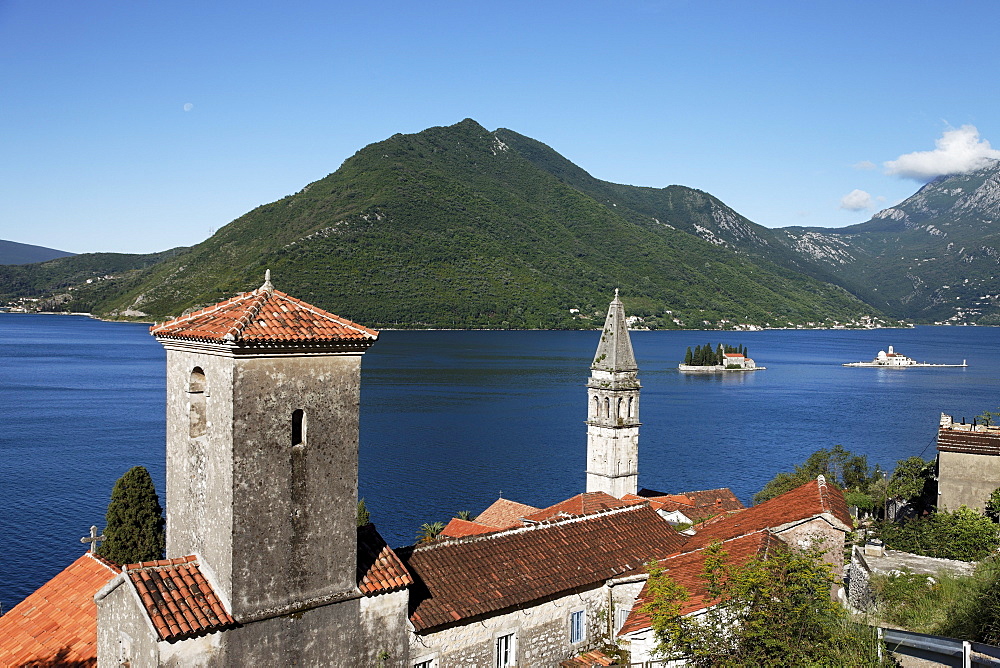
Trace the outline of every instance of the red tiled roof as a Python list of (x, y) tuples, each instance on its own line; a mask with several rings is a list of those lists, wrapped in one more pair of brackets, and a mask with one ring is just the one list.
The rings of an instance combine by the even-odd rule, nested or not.
[(525, 520), (536, 522), (545, 520), (560, 516), (576, 516), (587, 515), (602, 511), (644, 503), (645, 499), (635, 499), (631, 500), (619, 499), (604, 492), (599, 491), (583, 493), (523, 517)]
[(123, 570), (134, 586), (160, 640), (174, 641), (237, 626), (235, 622), (201, 572), (195, 555), (127, 565)]
[(463, 520), (458, 518), (452, 518), (442, 531), (437, 536), (444, 538), (454, 538), (489, 533), (502, 530), (502, 527), (490, 526), (474, 521)]
[(367, 596), (391, 592), (413, 585), (413, 578), (395, 553), (387, 544), (372, 523), (358, 528), (357, 569), (358, 589)]
[(10, 610), (0, 618), (0, 666), (64, 665), (96, 666), (97, 611), (93, 596), (119, 572), (110, 563), (87, 552), (77, 559), (65, 569)]
[(475, 522), (483, 525), (507, 528), (521, 525), (520, 519), (539, 510), (535, 507), (500, 498), (476, 517)]
[(691, 549), (705, 546), (713, 540), (724, 540), (768, 528), (774, 528), (798, 521), (803, 521), (824, 514), (832, 515), (847, 532), (854, 524), (841, 490), (813, 479), (797, 488), (748, 509), (715, 517), (693, 527), (696, 533), (688, 544)]
[(267, 283), (253, 292), (241, 294), (217, 304), (151, 327), (150, 332), (156, 337), (216, 342), (287, 342), (374, 341), (379, 336), (377, 332), (330, 313), (269, 287)]
[[(702, 576), (707, 555), (705, 547), (661, 559), (659, 564), (666, 569), (669, 576), (687, 591), (689, 599), (680, 605), (680, 615), (686, 615), (711, 606), (716, 602), (709, 597), (705, 580)], [(766, 556), (768, 550), (785, 544), (768, 532), (763, 530), (722, 542), (722, 547), (727, 554), (726, 563), (732, 566), (742, 565), (759, 556)], [(648, 628), (650, 624), (650, 615), (642, 610), (649, 601), (648, 582), (644, 586), (624, 624), (618, 632), (618, 636)]]
[(985, 455), (1000, 455), (1000, 430), (992, 429), (988, 431), (972, 431), (971, 429), (941, 428), (938, 434), (937, 447), (938, 451)]
[(572, 659), (561, 661), (558, 668), (590, 668), (606, 666), (617, 666), (617, 662), (599, 650), (594, 650), (582, 654)]
[(686, 539), (644, 504), (611, 510), (580, 518), (549, 522), (488, 534), (405, 548), (398, 552), (420, 586), (411, 591), (411, 621), (418, 632), (472, 618), (600, 583), (610, 578), (635, 571), (651, 559), (661, 558), (679, 550)]
[(666, 494), (645, 489), (639, 491), (639, 495), (625, 495), (622, 499), (637, 499), (642, 498), (648, 500), (656, 510), (673, 511), (680, 511), (691, 520), (696, 522), (731, 511), (744, 509), (743, 505), (728, 487), (715, 489), (686, 492), (679, 494)]

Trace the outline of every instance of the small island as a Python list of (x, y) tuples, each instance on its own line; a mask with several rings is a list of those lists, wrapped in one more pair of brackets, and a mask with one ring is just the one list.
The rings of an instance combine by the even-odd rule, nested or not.
[(721, 344), (714, 348), (709, 343), (704, 346), (696, 346), (694, 350), (688, 347), (683, 362), (677, 366), (681, 372), (736, 372), (764, 370), (764, 366), (757, 366), (753, 360), (748, 355), (747, 349), (741, 345), (737, 347)]

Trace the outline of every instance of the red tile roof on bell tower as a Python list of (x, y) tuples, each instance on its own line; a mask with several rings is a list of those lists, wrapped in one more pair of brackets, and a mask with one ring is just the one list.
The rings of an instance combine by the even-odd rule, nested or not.
[(181, 339), (221, 343), (313, 343), (338, 341), (373, 342), (378, 338), (378, 332), (311, 305), (274, 289), (268, 271), (263, 286), (251, 292), (243, 293), (217, 304), (151, 327), (150, 332), (158, 338)]

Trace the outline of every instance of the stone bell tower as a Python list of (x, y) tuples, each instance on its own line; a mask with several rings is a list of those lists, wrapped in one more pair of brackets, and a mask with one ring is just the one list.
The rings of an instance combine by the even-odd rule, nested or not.
[(592, 373), (587, 385), (588, 391), (587, 448), (587, 492), (602, 491), (619, 498), (626, 494), (636, 494), (638, 487), (639, 392), (641, 387), (637, 377), (638, 368), (635, 359), (626, 322), (624, 310), (616, 289), (614, 298), (610, 305), (603, 331), (591, 368)]
[(167, 557), (195, 554), (214, 574), (214, 587), (236, 621), (242, 623), (293, 613), (356, 596), (356, 523), (359, 423), (360, 369), (362, 356), (379, 334), (275, 290), (268, 274), (261, 288), (151, 328), (152, 333), (167, 351)]

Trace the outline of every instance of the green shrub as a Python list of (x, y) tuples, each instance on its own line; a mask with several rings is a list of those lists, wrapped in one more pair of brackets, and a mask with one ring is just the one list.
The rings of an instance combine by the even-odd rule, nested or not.
[(888, 548), (926, 556), (971, 561), (982, 560), (1000, 547), (1000, 528), (988, 518), (965, 506), (961, 506), (956, 512), (941, 512), (900, 522), (882, 521), (875, 525), (875, 534), (883, 540)]

